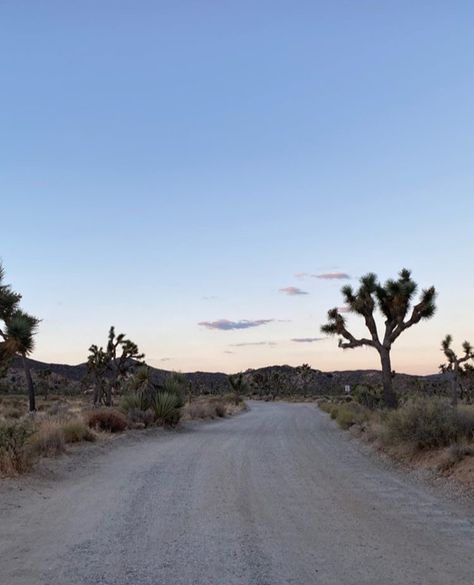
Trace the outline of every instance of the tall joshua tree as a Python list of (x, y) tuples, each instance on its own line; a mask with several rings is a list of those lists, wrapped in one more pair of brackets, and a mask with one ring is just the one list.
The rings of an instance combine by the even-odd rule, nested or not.
[[(412, 306), (413, 298), (418, 288), (416, 283), (411, 277), (411, 271), (402, 268), (397, 279), (390, 279), (384, 285), (380, 284), (375, 274), (369, 273), (361, 278), (359, 289), (355, 292), (350, 285), (344, 286), (341, 291), (349, 311), (361, 315), (369, 332), (369, 337), (356, 338), (346, 327), (346, 320), (336, 307), (328, 311), (328, 323), (321, 327), (322, 332), (331, 335), (340, 335), (339, 347), (345, 349), (366, 346), (375, 348), (378, 352), (381, 360), (383, 383), (383, 396), (385, 405), (390, 408), (395, 408), (397, 404), (397, 398), (393, 388), (390, 352), (393, 344), (404, 331), (423, 320), (431, 318), (436, 310), (435, 303), (436, 292), (434, 286), (423, 290), (418, 303)], [(384, 319), (384, 328), (382, 334), (379, 333), (374, 314), (378, 307)]]
[(89, 354), (87, 362), (89, 374), (94, 378), (95, 389), (94, 392), (94, 405), (104, 402), (108, 406), (112, 406), (112, 397), (114, 392), (118, 387), (120, 383), (137, 363), (141, 363), (145, 355), (139, 352), (138, 346), (133, 342), (125, 337), (123, 333), (116, 335), (113, 325), (109, 331), (107, 346), (105, 350), (101, 347), (94, 344), (89, 349)]
[(465, 363), (474, 359), (474, 349), (470, 343), (466, 341), (462, 344), (463, 352), (462, 356), (457, 355), (452, 348), (452, 336), (448, 334), (443, 340), (441, 348), (447, 359), (447, 363), (440, 366), (441, 371), (451, 374), (451, 401), (454, 407), (457, 405), (459, 384), (459, 377), (463, 372), (463, 363), (467, 368), (470, 364)]
[(22, 358), (22, 361), (28, 388), (30, 413), (36, 410), (35, 390), (28, 362), (27, 357), (34, 349), (34, 339), (37, 332), (40, 320), (25, 312), (18, 307), (21, 299), (21, 295), (13, 291), (10, 285), (4, 284), (4, 269), (0, 263), (0, 322), (2, 325), (0, 328), (0, 365), (7, 365), (13, 356), (18, 355)]

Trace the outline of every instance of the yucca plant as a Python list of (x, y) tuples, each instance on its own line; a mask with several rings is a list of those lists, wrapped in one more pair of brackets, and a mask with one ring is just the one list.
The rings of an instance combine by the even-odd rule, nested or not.
[(181, 415), (179, 398), (176, 394), (168, 392), (159, 392), (153, 397), (152, 406), (155, 416), (155, 420), (166, 426), (174, 426), (179, 422)]

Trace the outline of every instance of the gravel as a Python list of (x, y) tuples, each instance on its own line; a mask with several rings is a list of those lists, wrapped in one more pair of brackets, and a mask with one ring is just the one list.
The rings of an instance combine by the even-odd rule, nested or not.
[(328, 417), (311, 405), (276, 403), (252, 403), (249, 413), (209, 424), (190, 425), (184, 430), (117, 441), (109, 447), (89, 451), (90, 457), (71, 455), (66, 471), (55, 475), (4, 482), (0, 490), (0, 583), (11, 585), (286, 585), (472, 585), (474, 581), (474, 508), (470, 501), (451, 501), (444, 494), (364, 451), (351, 436), (338, 430)]

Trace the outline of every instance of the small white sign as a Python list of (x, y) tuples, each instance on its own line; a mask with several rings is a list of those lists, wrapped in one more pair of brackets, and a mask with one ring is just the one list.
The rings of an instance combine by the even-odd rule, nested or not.
[(345, 393), (348, 394), (351, 392), (351, 386), (349, 385), (345, 385)]

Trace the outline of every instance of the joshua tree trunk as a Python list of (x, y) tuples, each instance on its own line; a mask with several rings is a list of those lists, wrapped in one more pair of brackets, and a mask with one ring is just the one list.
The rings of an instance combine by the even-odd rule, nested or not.
[(384, 404), (389, 408), (396, 408), (398, 404), (397, 397), (393, 389), (392, 370), (391, 365), (390, 354), (390, 350), (386, 348), (382, 347), (380, 351), (379, 350), (381, 360), (382, 370), (383, 390)]
[(453, 407), (457, 407), (458, 397), (458, 364), (455, 364), (453, 370), (451, 374), (451, 403)]
[(35, 390), (28, 362), (25, 354), (23, 352), (22, 357), (22, 361), (26, 379), (28, 388), (29, 400), (29, 412), (36, 412)]

